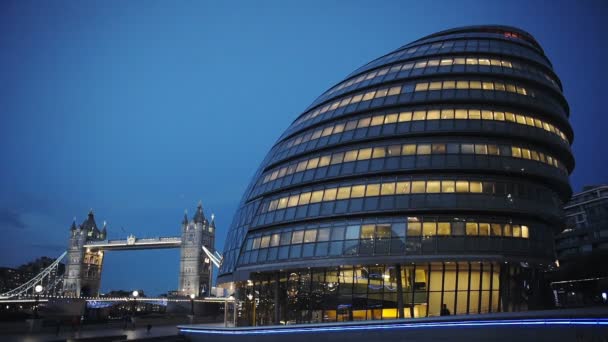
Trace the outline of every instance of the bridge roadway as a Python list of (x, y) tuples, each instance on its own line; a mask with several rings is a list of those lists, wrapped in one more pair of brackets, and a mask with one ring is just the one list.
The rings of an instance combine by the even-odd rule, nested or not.
[(137, 238), (131, 235), (128, 239), (115, 240), (91, 241), (85, 244), (84, 248), (93, 251), (124, 250), (152, 249), (180, 248), (182, 241), (181, 237), (168, 237), (146, 238)]
[[(190, 302), (192, 299), (184, 298), (151, 297), (80, 297), (58, 296), (40, 296), (37, 300), (35, 295), (32, 295), (19, 298), (4, 299), (0, 299), (0, 304), (5, 303), (34, 303), (37, 301), (40, 303), (45, 303), (51, 300), (63, 300), (80, 299), (85, 300), (88, 302), (120, 302), (122, 301), (127, 302), (131, 301), (142, 302)], [(193, 299), (194, 302), (217, 303), (224, 303), (228, 301), (234, 301), (234, 298), (226, 297), (206, 297), (202, 298), (197, 298)]]

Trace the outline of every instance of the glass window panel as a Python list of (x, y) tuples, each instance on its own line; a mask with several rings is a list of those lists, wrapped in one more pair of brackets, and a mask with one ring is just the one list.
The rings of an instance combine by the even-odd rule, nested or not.
[(468, 111), (468, 118), (471, 119), (480, 119), (481, 117), (481, 111), (479, 110), (474, 110), (472, 109)]
[(438, 82), (430, 82), (429, 86), (429, 90), (441, 90), (442, 84), (442, 82), (440, 81)]
[(380, 185), (378, 184), (368, 184), (366, 188), (366, 192), (365, 195), (366, 197), (377, 196), (380, 194)]
[(451, 234), (451, 226), (449, 222), (438, 222), (437, 233), (437, 235), (446, 236), (452, 235)]
[(367, 117), (368, 118), (363, 118), (358, 121), (358, 123), (357, 128), (364, 128), (369, 126), (371, 122), (371, 118)]
[(468, 117), (467, 110), (463, 109), (459, 109), (455, 110), (455, 118), (458, 119), (467, 119)]
[(456, 84), (456, 88), (459, 89), (468, 89), (468, 81), (457, 81)]
[(479, 223), (479, 235), (482, 236), (489, 236), (490, 234), (490, 224), (486, 223)]
[(446, 152), (446, 144), (432, 144), (432, 153), (435, 154), (445, 154)]
[(384, 122), (385, 124), (396, 123), (398, 119), (398, 114), (394, 113), (395, 114), (389, 114), (385, 116), (385, 120)]
[(304, 242), (307, 243), (315, 242), (316, 241), (317, 231), (316, 229), (311, 229), (313, 230), (306, 230), (304, 236)]
[(417, 154), (420, 155), (426, 155), (431, 154), (431, 145), (429, 144), (419, 144), (417, 147)]
[(491, 235), (494, 236), (502, 236), (502, 227), (500, 224), (494, 223), (492, 224), (491, 225)]
[(456, 191), (460, 193), (464, 193), (469, 192), (469, 187), (468, 189), (469, 182), (467, 181), (456, 181)]
[(304, 231), (302, 230), (298, 231), (294, 231), (292, 235), (292, 238), (291, 243), (293, 244), (297, 244), (302, 243), (304, 235)]
[(329, 241), (330, 235), (330, 229), (328, 228), (321, 228), (323, 229), (319, 229), (317, 235), (317, 241), (320, 242), (325, 241)]
[(341, 226), (339, 227), (333, 227), (331, 231), (331, 240), (334, 241), (338, 240), (342, 240), (344, 239), (345, 227)]
[(411, 121), (412, 119), (412, 112), (403, 112), (399, 114), (399, 117), (398, 121), (400, 122), (404, 122)]
[(270, 236), (268, 235), (261, 238), (260, 248), (268, 248), (269, 246), (270, 240)]
[(382, 125), (384, 122), (384, 115), (377, 115), (379, 116), (374, 116), (371, 121), (371, 124), (369, 125), (373, 126)]
[(528, 226), (524, 225), (522, 225), (521, 228), (521, 237), (526, 239), (529, 238), (529, 231)]
[(360, 238), (363, 239), (374, 239), (375, 229), (375, 225), (371, 224), (366, 224), (368, 225), (362, 225), (361, 227)]
[(353, 150), (345, 153), (344, 160), (345, 163), (357, 160), (357, 158), (358, 150)]
[(355, 185), (357, 186), (352, 186), (351, 191), (351, 198), (359, 198), (364, 196), (365, 192), (365, 185)]
[(454, 119), (454, 110), (452, 109), (445, 109), (441, 110), (441, 119)]
[(391, 225), (389, 224), (380, 224), (376, 225), (376, 238), (381, 239), (387, 239), (391, 238)]
[(440, 191), (440, 181), (427, 181), (426, 184), (426, 192), (429, 193), (439, 193)]
[(300, 205), (305, 205), (309, 203), (310, 203), (311, 196), (311, 192), (306, 192), (301, 194), (300, 193), (299, 204)]
[(366, 160), (371, 158), (371, 154), (372, 150), (371, 148), (367, 148), (359, 150), (359, 152), (357, 160)]
[(429, 120), (435, 120), (440, 119), (440, 111), (438, 110), (430, 110), (427, 112), (427, 116), (426, 119)]
[(391, 235), (394, 237), (405, 237), (405, 223), (393, 223), (391, 226)]
[(288, 200), (288, 197), (282, 197), (284, 198), (280, 198), (279, 201), (277, 209), (281, 209), (286, 208)]
[(395, 183), (391, 182), (389, 183), (382, 183), (381, 190), (381, 195), (394, 195), (395, 193)]
[(422, 230), (422, 226), (420, 222), (408, 222), (407, 231), (407, 236), (413, 237), (417, 237), (421, 235)]
[(425, 181), (412, 181), (411, 189), (411, 193), (424, 193), (425, 191)]
[(275, 247), (273, 246), (278, 246), (280, 243), (280, 234), (278, 233), (276, 233), (272, 235), (270, 241), (270, 246)]
[(427, 91), (428, 89), (429, 84), (425, 82), (426, 83), (417, 83), (415, 87), (415, 90), (416, 92), (421, 91)]
[(513, 225), (512, 228), (512, 236), (515, 237), (521, 237), (521, 227), (518, 225)]
[(473, 193), (482, 193), (482, 182), (475, 181), (471, 181), (469, 182), (470, 186), (470, 192)]
[(317, 168), (319, 162), (319, 158), (317, 157), (318, 158), (313, 158), (308, 161), (307, 168), (308, 170), (312, 169)]
[(342, 187), (338, 188), (337, 194), (337, 198), (338, 200), (351, 198), (350, 197), (351, 186), (347, 186), (346, 187)]
[(444, 193), (451, 193), (455, 192), (455, 181), (452, 181), (449, 180), (445, 181), (441, 181), (441, 192)]
[(384, 158), (386, 155), (386, 148), (384, 147), (375, 147), (374, 149), (373, 147), (372, 158)]
[(416, 145), (414, 144), (406, 144), (408, 145), (403, 145), (402, 154), (403, 155), (415, 155), (416, 153)]
[(455, 89), (456, 87), (456, 82), (454, 81), (443, 81), (443, 89)]
[(410, 192), (410, 182), (408, 181), (404, 181), (406, 182), (397, 182), (396, 187), (396, 194), (409, 194)]
[(280, 245), (289, 245), (291, 241), (292, 232), (290, 231), (286, 231), (288, 232), (282, 232), (281, 235), (280, 241)]
[(288, 207), (298, 206), (299, 195), (293, 195), (289, 197), (288, 203)]
[(512, 232), (511, 225), (507, 224), (503, 226), (503, 235), (506, 237), (512, 237)]
[(310, 203), (317, 203), (322, 201), (323, 197), (323, 190), (318, 190), (313, 192), (312, 193)]
[(387, 148), (387, 152), (389, 156), (399, 156), (401, 152), (401, 146), (399, 145), (392, 145)]
[(328, 155), (320, 157), (318, 165), (318, 167), (323, 167), (329, 165), (330, 161), (330, 157), (331, 156)]
[(423, 236), (427, 237), (428, 236), (432, 236), (436, 235), (436, 223), (434, 222), (424, 222), (423, 225)]
[(358, 225), (351, 225), (346, 228), (346, 235), (345, 239), (348, 240), (354, 239), (358, 239), (360, 234), (360, 226)]
[(473, 154), (474, 152), (474, 145), (472, 144), (461, 144), (461, 153), (466, 154)]
[(466, 235), (475, 236), (479, 235), (478, 234), (478, 224), (473, 222), (467, 222), (466, 225)]
[(325, 189), (323, 199), (323, 201), (332, 201), (336, 199), (337, 189), (338, 188), (333, 188), (329, 189)]
[(479, 81), (470, 81), (470, 89), (482, 89), (481, 84), (481, 82)]
[(425, 120), (426, 115), (426, 111), (415, 111), (414, 113), (413, 111), (413, 116), (412, 120), (417, 121)]
[(343, 162), (344, 158), (344, 153), (342, 152), (338, 152), (340, 153), (336, 153), (332, 154), (331, 161), (330, 159), (330, 164), (338, 164)]
[(375, 94), (375, 91), (372, 91), (365, 93), (363, 97), (362, 101), (365, 101), (373, 99)]
[(465, 226), (464, 222), (452, 222), (451, 227), (452, 225), (452, 234), (455, 236), (461, 236), (465, 235)]

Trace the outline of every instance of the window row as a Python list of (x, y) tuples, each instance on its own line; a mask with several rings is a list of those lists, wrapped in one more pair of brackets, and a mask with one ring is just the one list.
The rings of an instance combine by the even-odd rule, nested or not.
[(495, 182), (489, 182), (462, 180), (414, 180), (411, 181), (386, 182), (328, 188), (314, 191), (309, 191), (302, 193), (278, 198), (262, 204), (262, 213), (273, 211), (286, 208), (315, 203), (366, 197), (414, 194), (453, 193), (474, 193), (495, 194)]
[(325, 95), (330, 95), (340, 90), (365, 81), (381, 77), (387, 74), (402, 72), (409, 70), (441, 67), (449, 67), (455, 65), (475, 65), (491, 67), (498, 67), (525, 71), (533, 74), (537, 74), (552, 83), (555, 87), (559, 88), (555, 79), (536, 68), (531, 68), (517, 62), (513, 62), (508, 60), (492, 58), (464, 57), (457, 57), (455, 58), (446, 57), (442, 58), (427, 59), (399, 64), (365, 73), (357, 77), (341, 83), (337, 86), (329, 90)]
[(467, 52), (492, 52), (501, 55), (513, 55), (526, 57), (542, 64), (547, 64), (546, 58), (540, 54), (525, 48), (517, 47), (508, 42), (499, 41), (487, 39), (479, 39), (479, 36), (470, 36), (477, 39), (458, 39), (468, 35), (458, 34), (443, 38), (443, 41), (415, 46), (408, 49), (401, 49), (377, 59), (359, 68), (350, 74), (349, 77), (364, 71), (402, 60), (438, 53)]
[(262, 180), (262, 184), (296, 173), (327, 166), (356, 161), (380, 158), (418, 155), (461, 154), (470, 154), (499, 156), (528, 159), (540, 162), (565, 170), (563, 164), (553, 157), (537, 151), (522, 147), (506, 145), (462, 143), (420, 143), (416, 144), (404, 144), (385, 146), (363, 148), (340, 152), (331, 153), (308, 159), (279, 168), (267, 173)]
[(398, 113), (383, 114), (365, 117), (344, 122), (317, 129), (315, 131), (300, 135), (290, 139), (285, 142), (287, 149), (309, 141), (355, 129), (404, 122), (434, 120), (481, 120), (504, 121), (539, 128), (557, 135), (566, 142), (568, 142), (566, 135), (559, 129), (552, 124), (529, 115), (507, 112), (476, 109), (453, 109), (444, 109), (409, 111)]
[(408, 217), (406, 222), (374, 224), (347, 224), (330, 227), (304, 229), (300, 228), (293, 231), (284, 229), (280, 232), (259, 234), (249, 237), (245, 245), (245, 251), (281, 246), (306, 243), (347, 240), (382, 240), (394, 238), (415, 237), (452, 236), (479, 236), (529, 238), (529, 226), (509, 223), (497, 223), (455, 220), (449, 221), (445, 219), (431, 219), (423, 222), (417, 217)]
[(375, 99), (407, 93), (425, 91), (454, 89), (465, 90), (467, 89), (497, 91), (515, 93), (526, 96), (535, 96), (533, 92), (522, 86), (511, 83), (496, 81), (460, 80), (444, 80), (446, 81), (422, 82), (412, 82), (396, 86), (370, 90), (366, 92), (356, 94), (333, 102), (309, 112), (296, 120), (293, 125), (297, 125), (314, 118), (329, 111), (334, 110), (352, 104)]

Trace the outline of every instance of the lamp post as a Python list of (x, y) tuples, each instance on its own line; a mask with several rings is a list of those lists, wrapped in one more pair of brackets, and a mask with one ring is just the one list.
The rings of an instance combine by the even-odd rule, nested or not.
[(133, 299), (133, 303), (132, 307), (133, 315), (135, 315), (135, 309), (137, 297), (139, 296), (139, 292), (136, 290), (135, 289), (132, 293)]
[(193, 293), (189, 295), (191, 306), (191, 311), (190, 313), (193, 317), (194, 315), (194, 302), (195, 294)]
[(43, 286), (39, 284), (40, 285), (36, 285), (34, 289), (36, 294), (34, 308), (34, 318), (38, 318), (38, 312), (39, 298), (40, 294), (43, 290)]

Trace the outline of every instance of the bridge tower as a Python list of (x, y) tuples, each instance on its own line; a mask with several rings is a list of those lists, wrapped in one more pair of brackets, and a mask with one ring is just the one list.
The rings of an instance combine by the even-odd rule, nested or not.
[(215, 228), (215, 224), (213, 218), (211, 224), (205, 217), (202, 205), (199, 201), (193, 220), (189, 221), (186, 213), (182, 222), (182, 238), (180, 262), (179, 293), (186, 296), (193, 294), (196, 296), (205, 296), (210, 294), (212, 275), (212, 265), (210, 261), (206, 256), (202, 249), (203, 245), (214, 252)]
[(101, 279), (101, 274), (103, 262), (103, 251), (94, 252), (85, 250), (84, 246), (86, 242), (90, 241), (105, 240), (107, 233), (106, 223), (100, 232), (97, 226), (92, 209), (81, 225), (76, 226), (75, 218), (70, 228), (70, 234), (66, 264), (63, 285), (63, 294), (69, 296), (97, 296), (99, 292)]

